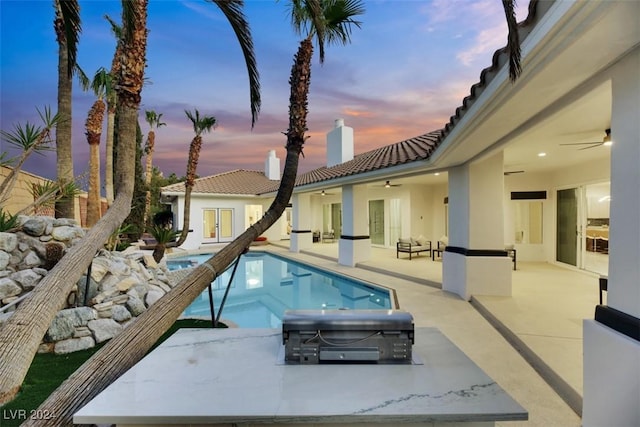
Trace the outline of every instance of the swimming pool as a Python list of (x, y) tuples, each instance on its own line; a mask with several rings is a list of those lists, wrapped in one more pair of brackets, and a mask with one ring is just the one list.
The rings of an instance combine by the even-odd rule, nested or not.
[[(396, 308), (391, 290), (319, 269), (265, 252), (249, 252), (241, 257), (222, 314), (221, 318), (230, 321), (243, 328), (279, 328), (284, 311), (288, 309), (381, 309)], [(210, 313), (208, 292), (206, 289), (183, 313), (183, 317), (203, 317), (210, 318)], [(230, 268), (214, 281), (212, 285), (216, 315), (232, 272), (233, 263)], [(199, 264), (210, 258), (211, 254), (170, 258), (167, 262), (168, 268), (173, 270)]]

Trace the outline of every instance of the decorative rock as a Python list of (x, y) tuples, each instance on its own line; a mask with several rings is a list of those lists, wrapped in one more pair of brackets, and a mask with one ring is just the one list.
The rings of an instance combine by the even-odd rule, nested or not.
[(84, 231), (80, 228), (75, 226), (56, 226), (54, 221), (54, 227), (51, 234), (54, 239), (60, 241), (70, 241), (76, 238), (80, 238), (84, 235)]
[[(94, 308), (98, 309), (102, 307), (97, 307), (97, 305), (99, 305), (109, 298), (120, 294), (120, 292), (115, 288), (111, 288), (111, 289), (99, 293), (93, 298), (92, 298), (91, 302), (94, 306)], [(110, 305), (105, 306), (109, 308)]]
[(67, 310), (62, 310), (55, 316), (46, 334), (47, 341), (57, 341), (65, 339), (72, 337), (74, 330), (73, 319), (74, 315)]
[[(82, 276), (80, 280), (78, 281), (76, 285), (78, 288), (78, 301), (83, 304), (85, 300), (85, 293), (87, 286), (86, 280), (86, 276)], [(88, 295), (86, 301), (90, 301), (93, 298), (98, 294), (98, 284), (95, 280), (91, 279), (89, 281), (89, 286)]]
[(37, 351), (39, 353), (51, 353), (53, 352), (55, 347), (55, 343), (41, 343)]
[(121, 294), (113, 297), (111, 297), (106, 301), (112, 302), (115, 304), (124, 304), (128, 301), (129, 297), (127, 294)]
[(145, 298), (145, 302), (147, 306), (148, 307), (152, 305), (163, 296), (164, 296), (165, 292), (160, 288), (156, 286), (150, 284), (149, 289), (149, 290)]
[(130, 311), (133, 316), (138, 316), (143, 313), (146, 309), (145, 305), (141, 299), (135, 295), (129, 293), (129, 298), (125, 305), (128, 310)]
[(57, 342), (54, 347), (54, 354), (65, 354), (78, 351), (84, 350), (95, 347), (95, 342), (92, 336), (85, 336), (78, 338), (73, 338), (60, 341)]
[(0, 299), (4, 299), (8, 297), (17, 296), (22, 292), (22, 288), (11, 279), (7, 277), (0, 279)]
[(103, 342), (112, 338), (122, 331), (123, 327), (112, 319), (96, 319), (98, 320), (93, 320), (88, 323), (88, 326), (93, 333), (95, 337), (97, 343)]
[(38, 266), (41, 264), (41, 261), (37, 254), (33, 251), (29, 251), (23, 260), (23, 262), (26, 266), (30, 268)]
[(109, 271), (108, 260), (101, 258), (94, 258), (91, 268), (91, 278), (97, 282), (101, 282), (104, 277)]
[(7, 321), (10, 316), (11, 318), (12, 312), (8, 312), (6, 313), (0, 313), (0, 325)]
[(23, 231), (28, 234), (32, 236), (39, 237), (45, 233), (47, 225), (47, 221), (42, 218), (44, 217), (36, 217), (31, 218), (25, 222), (22, 226)]
[(13, 233), (0, 232), (0, 249), (7, 252), (11, 252), (16, 249), (18, 242), (17, 236)]
[(44, 242), (48, 242), (53, 240), (53, 237), (50, 235), (44, 235), (39, 237), (39, 240), (44, 243)]
[(76, 227), (78, 226), (78, 222), (74, 219), (68, 218), (54, 218), (52, 222), (52, 226), (55, 227), (69, 226), (70, 227)]
[(78, 338), (88, 336), (92, 336), (92, 332), (89, 328), (85, 326), (81, 326), (76, 328), (73, 336), (74, 338)]
[(121, 305), (115, 305), (112, 309), (112, 319), (118, 322), (122, 322), (131, 319), (132, 317), (131, 313), (124, 307)]
[(109, 301), (107, 302), (99, 303), (94, 305), (93, 308), (96, 310), (102, 310), (110, 308), (115, 304), (111, 301)]
[(14, 273), (9, 277), (19, 284), (24, 290), (28, 290), (33, 289), (40, 280), (41, 280), (42, 276), (41, 276), (30, 269), (28, 270), (22, 270)]
[(68, 309), (62, 311), (69, 312), (72, 316), (72, 323), (75, 328), (86, 326), (88, 322), (97, 318), (97, 314), (95, 310), (90, 307), (78, 307), (76, 308)]
[(144, 265), (148, 268), (158, 268), (158, 265), (152, 255), (145, 254), (143, 257), (143, 261)]
[(10, 254), (2, 250), (0, 250), (0, 270), (2, 270), (6, 269), (9, 263), (11, 258)]
[(138, 282), (139, 281), (132, 277), (128, 277), (116, 284), (117, 291), (118, 290), (122, 292), (126, 292), (128, 290), (134, 285), (138, 283)]
[(106, 308), (98, 310), (98, 318), (104, 319), (105, 318), (112, 318), (112, 308)]

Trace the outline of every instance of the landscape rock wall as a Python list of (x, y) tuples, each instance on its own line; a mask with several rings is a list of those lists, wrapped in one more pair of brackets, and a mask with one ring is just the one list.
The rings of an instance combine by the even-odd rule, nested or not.
[[(39, 352), (67, 353), (90, 348), (115, 336), (128, 324), (171, 289), (170, 273), (164, 264), (158, 265), (151, 255), (138, 251), (112, 252), (101, 249), (92, 262), (89, 275), (85, 273), (67, 296), (67, 306), (56, 315), (42, 341)], [(8, 233), (0, 233), (0, 309), (7, 307), (0, 314), (0, 325), (9, 317), (23, 298), (37, 286), (69, 248), (84, 236), (85, 232), (75, 221), (48, 217), (20, 217), (19, 231)]]

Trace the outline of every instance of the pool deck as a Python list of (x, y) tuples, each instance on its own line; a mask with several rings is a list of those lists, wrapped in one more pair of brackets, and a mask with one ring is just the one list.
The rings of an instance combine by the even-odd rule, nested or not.
[[(564, 268), (545, 263), (518, 262), (518, 270), (513, 272), (513, 297), (476, 296), (470, 303), (453, 294), (441, 290), (442, 274), (442, 262), (423, 254), (410, 260), (406, 257), (397, 260), (395, 249), (372, 248), (372, 259), (353, 268), (339, 265), (337, 261), (337, 243), (314, 244), (311, 250), (293, 254), (288, 249), (288, 241), (282, 244), (258, 247), (251, 250), (266, 250), (328, 270), (395, 289), (400, 307), (412, 313), (416, 327), (437, 327), (529, 412), (529, 420), (497, 422), (497, 426), (579, 427), (582, 421), (556, 390), (579, 411), (581, 406), (582, 384), (582, 319), (591, 318), (598, 303), (598, 275)], [(495, 327), (482, 315), (481, 310), (494, 320)], [(533, 368), (532, 364), (544, 375), (547, 381)], [(508, 340), (497, 330), (502, 329)]]

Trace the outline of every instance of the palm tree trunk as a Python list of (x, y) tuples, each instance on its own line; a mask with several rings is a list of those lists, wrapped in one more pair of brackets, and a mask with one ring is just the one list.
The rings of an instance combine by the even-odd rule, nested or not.
[(94, 103), (87, 117), (86, 126), (87, 141), (90, 147), (89, 170), (89, 183), (87, 200), (86, 227), (92, 227), (97, 223), (101, 216), (100, 189), (100, 158), (99, 147), (101, 136), (105, 107), (105, 103), (101, 99), (97, 99)]
[(105, 193), (108, 206), (111, 206), (114, 200), (113, 164), (113, 153), (115, 118), (115, 110), (112, 111), (111, 107), (109, 106), (107, 121), (107, 128), (105, 150), (106, 150), (105, 157)]
[(73, 414), (139, 361), (159, 338), (177, 319), (184, 310), (221, 273), (239, 256), (244, 253), (251, 243), (262, 234), (280, 218), (288, 204), (292, 194), (298, 169), (299, 158), (305, 138), (308, 93), (310, 81), (310, 67), (313, 47), (309, 39), (301, 43), (292, 68), (290, 107), (290, 126), (287, 132), (287, 156), (280, 186), (273, 202), (263, 217), (211, 258), (197, 268), (141, 315), (121, 333), (109, 342), (74, 373), (38, 408), (56, 414), (55, 420), (33, 422), (28, 420), (22, 427), (52, 426), (63, 425), (71, 422)]
[(99, 144), (91, 144), (90, 147), (89, 174), (89, 189), (87, 199), (87, 210), (86, 225), (89, 229), (96, 224), (100, 218), (101, 214), (100, 187), (100, 161)]
[[(146, 18), (147, 0), (136, 0), (130, 4), (136, 17), (135, 26), (131, 30), (131, 36), (122, 58), (125, 63), (120, 81), (123, 95), (118, 113), (120, 118), (117, 131), (122, 143), (119, 148), (120, 160), (117, 167), (116, 174), (118, 185), (118, 194), (111, 208), (80, 242), (71, 248), (54, 268), (45, 276), (34, 290), (0, 329), (0, 405), (10, 401), (18, 392), (43, 336), (57, 312), (64, 307), (68, 293), (86, 270), (97, 250), (101, 248), (113, 232), (118, 229), (130, 211), (133, 193), (138, 110), (143, 79), (146, 48)], [(71, 424), (71, 414), (67, 418), (55, 420), (53, 425)], [(44, 425), (39, 419), (35, 424)]]
[(183, 219), (183, 227), (180, 235), (175, 245), (179, 247), (185, 242), (188, 235), (190, 223), (190, 208), (192, 188), (193, 188), (196, 177), (196, 171), (202, 144), (202, 140), (201, 136), (197, 136), (191, 141), (187, 168), (185, 186), (185, 195)]
[(148, 138), (146, 158), (145, 181), (146, 187), (147, 187), (145, 195), (145, 206), (143, 218), (143, 224), (148, 227), (148, 218), (150, 213), (151, 201), (151, 194), (150, 187), (152, 175), (152, 163), (155, 140), (155, 134), (151, 129), (148, 134)]
[[(74, 178), (72, 154), (72, 77), (69, 71), (67, 42), (64, 33), (64, 25), (61, 19), (56, 19), (55, 25), (58, 42), (58, 91), (57, 106), (60, 119), (57, 125), (56, 132), (57, 178), (62, 184), (73, 182)], [(74, 198), (62, 198), (56, 202), (55, 211), (56, 218), (75, 218)]]

